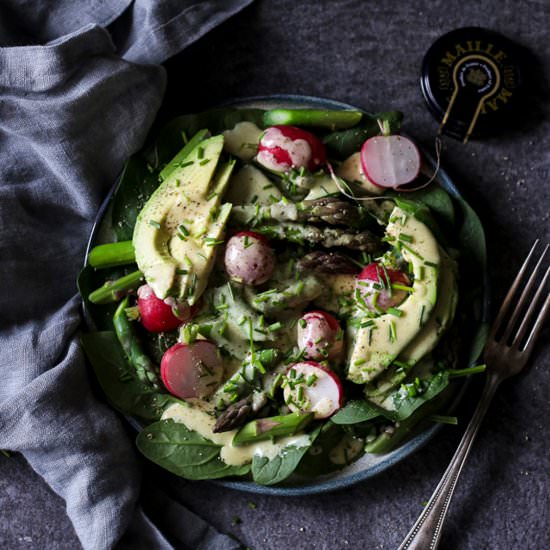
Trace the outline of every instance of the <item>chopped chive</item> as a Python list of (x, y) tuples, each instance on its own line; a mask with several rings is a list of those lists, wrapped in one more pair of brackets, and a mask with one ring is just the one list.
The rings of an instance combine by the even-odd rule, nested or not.
[(401, 233), (400, 232), (399, 239), (400, 240), (409, 243), (413, 242), (413, 237), (407, 234)]
[(403, 311), (398, 309), (394, 307), (390, 307), (389, 309), (388, 307), (387, 313), (389, 313), (395, 316), (400, 317), (403, 315)]
[(191, 165), (194, 164), (194, 161), (190, 160), (192, 161), (187, 161), (179, 163), (179, 167), (183, 168)]
[(433, 414), (428, 417), (428, 419), (434, 422), (439, 423), (453, 425), (458, 425), (458, 418), (455, 416), (450, 416)]
[(376, 323), (372, 320), (367, 320), (369, 321), (365, 321), (360, 324), (360, 328), (365, 328), (373, 326)]
[(282, 324), (281, 322), (277, 322), (268, 326), (268, 331), (272, 332), (280, 330), (282, 328)]
[(197, 148), (197, 158), (199, 159), (203, 159), (204, 155), (204, 147), (201, 146)]
[(430, 261), (425, 260), (424, 263), (424, 265), (435, 268), (437, 268), (439, 267), (438, 264), (435, 263)]
[(411, 293), (414, 292), (414, 288), (409, 286), (404, 285), (397, 283), (392, 283), (392, 289), (406, 291)]
[(306, 383), (306, 384), (309, 388), (310, 387), (315, 383), (318, 378), (317, 375), (313, 374), (312, 374), (307, 378)]
[(389, 339), (391, 343), (395, 342), (397, 338), (396, 327), (395, 323), (394, 321), (390, 321), (389, 328)]
[(190, 234), (189, 230), (182, 224), (178, 227), (179, 232), (185, 237), (188, 237)]
[(307, 326), (307, 321), (306, 323), (305, 319), (300, 319), (299, 322), (300, 327), (303, 329)]
[(202, 160), (199, 163), (200, 166), (203, 166), (209, 163), (210, 161), (211, 160), (207, 158)]
[(407, 245), (403, 243), (401, 243), (402, 248), (403, 248), (413, 255), (420, 259), (420, 260), (424, 260), (423, 256), (422, 256)]
[(476, 374), (484, 372), (486, 369), (486, 365), (482, 364), (477, 366), (463, 369), (451, 370), (449, 372), (449, 377), (454, 378)]
[(160, 229), (161, 228), (161, 224), (158, 222), (153, 220), (149, 220), (149, 225), (150, 225), (156, 229)]
[(186, 275), (190, 272), (189, 271), (184, 269), (178, 268), (176, 268), (176, 274), (179, 275)]
[(366, 363), (366, 359), (359, 359), (354, 362), (354, 366), (359, 366), (365, 363)]

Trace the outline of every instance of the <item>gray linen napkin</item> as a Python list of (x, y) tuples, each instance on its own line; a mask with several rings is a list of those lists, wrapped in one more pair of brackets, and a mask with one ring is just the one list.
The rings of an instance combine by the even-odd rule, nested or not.
[[(21, 452), (32, 466), (67, 503), (67, 510), (83, 547), (96, 550), (121, 545), (133, 548), (172, 548), (137, 504), (141, 483), (139, 463), (131, 440), (116, 414), (94, 397), (78, 339), (80, 327), (79, 300), (75, 293), (75, 279), (82, 262), (85, 243), (99, 205), (128, 156), (140, 148), (159, 108), (165, 88), (165, 72), (160, 63), (251, 2), (251, 0), (193, 1), (38, 0), (34, 2), (3, 0), (0, 6), (0, 98), (0, 448)], [(170, 535), (174, 544), (195, 548), (231, 549), (239, 545), (162, 495), (155, 496), (158, 507), (178, 524)], [(113, 36), (103, 27), (113, 22)]]

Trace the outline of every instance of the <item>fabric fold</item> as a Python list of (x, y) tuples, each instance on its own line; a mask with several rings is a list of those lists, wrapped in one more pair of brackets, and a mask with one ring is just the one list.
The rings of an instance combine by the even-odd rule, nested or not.
[[(160, 63), (251, 2), (247, 0), (222, 2), (172, 1), (104, 2), (95, 21), (87, 9), (101, 1), (58, 1), (41, 29), (40, 18), (23, 3), (19, 15), (20, 41), (6, 34), (0, 24), (0, 44), (23, 44), (23, 34), (31, 44), (0, 48), (0, 278), (2, 285), (0, 296), (0, 448), (21, 452), (36, 471), (67, 502), (67, 512), (85, 549), (102, 550), (137, 541), (145, 547), (171, 548), (171, 544), (137, 505), (141, 482), (141, 467), (132, 439), (118, 415), (95, 395), (79, 343), (80, 301), (75, 294), (76, 278), (83, 261), (86, 242), (99, 206), (127, 158), (142, 146), (162, 101), (166, 82), (165, 70)], [(219, 533), (191, 513), (170, 504), (174, 520), (182, 519), (176, 539), (181, 544), (228, 550), (236, 547), (235, 541)], [(0, 7), (0, 14), (17, 14), (18, 3), (10, 2)], [(125, 14), (111, 26), (112, 34), (103, 27), (127, 8)], [(44, 38), (52, 41), (37, 46)]]

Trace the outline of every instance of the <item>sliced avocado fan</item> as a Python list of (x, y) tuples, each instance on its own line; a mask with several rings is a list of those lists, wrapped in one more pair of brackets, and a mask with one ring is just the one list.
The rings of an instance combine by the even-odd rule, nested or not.
[(231, 204), (220, 204), (222, 196), (234, 166), (234, 160), (218, 166), (223, 146), (223, 136), (218, 135), (201, 142), (182, 160), (176, 155), (177, 165), (166, 177), (144, 206), (137, 219), (133, 239), (137, 265), (158, 297), (164, 299), (170, 296), (185, 301), (190, 305), (195, 304), (206, 287), (209, 275), (213, 266), (217, 247), (222, 242), (225, 225), (231, 209)]

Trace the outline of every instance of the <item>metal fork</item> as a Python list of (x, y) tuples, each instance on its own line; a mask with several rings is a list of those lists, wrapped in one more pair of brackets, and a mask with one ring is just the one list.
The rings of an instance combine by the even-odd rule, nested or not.
[[(487, 378), (480, 400), (455, 453), (447, 469), (423, 511), (398, 550), (434, 550), (438, 547), (444, 523), (457, 482), (482, 420), (499, 385), (503, 380), (520, 372), (525, 365), (533, 350), (535, 341), (550, 307), (550, 293), (544, 294), (550, 271), (548, 268), (520, 324), (520, 315), (524, 311), (542, 269), (542, 264), (549, 245), (544, 248), (529, 277), (529, 266), (533, 263), (539, 240), (536, 240), (505, 298), (496, 318), (484, 350), (484, 359), (487, 365)], [(516, 296), (525, 283), (524, 288), (517, 301)], [(515, 307), (509, 316), (510, 309), (515, 303)], [(542, 307), (538, 305), (543, 297)]]

